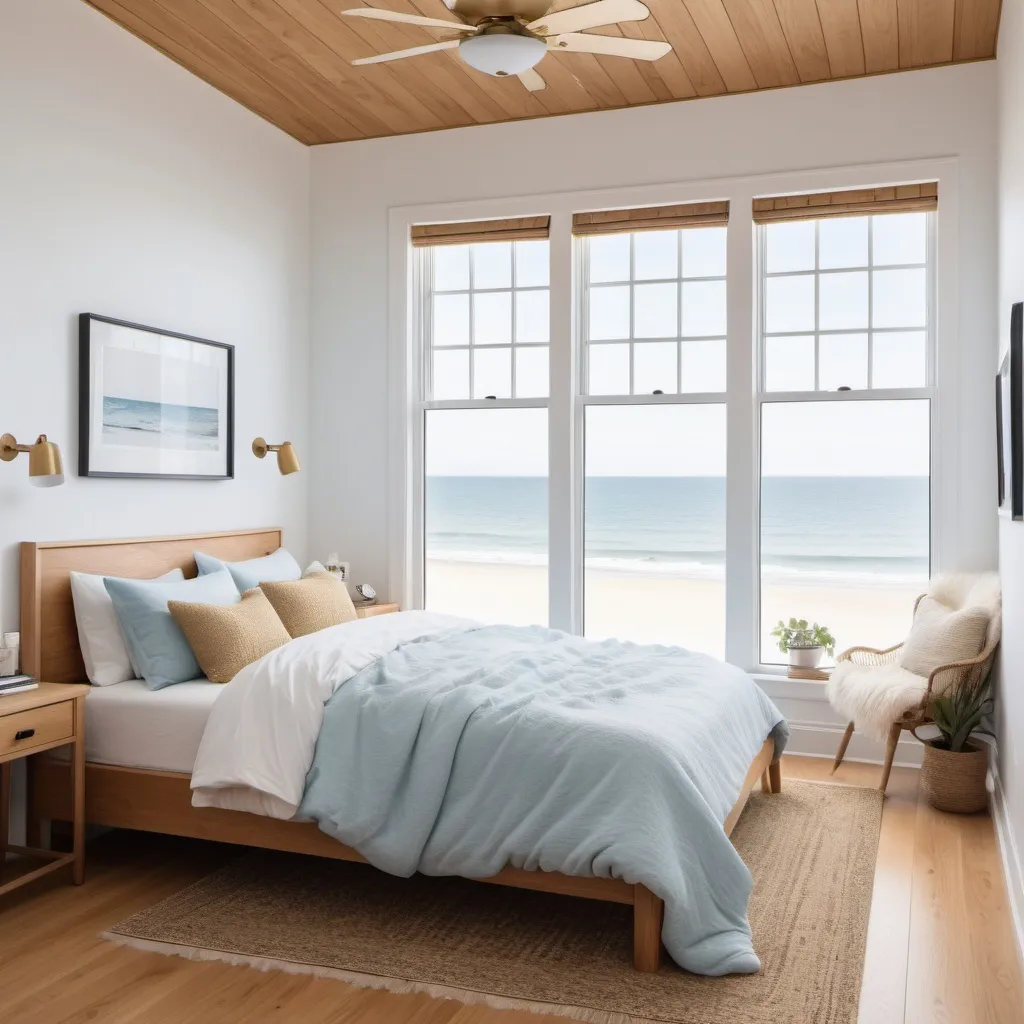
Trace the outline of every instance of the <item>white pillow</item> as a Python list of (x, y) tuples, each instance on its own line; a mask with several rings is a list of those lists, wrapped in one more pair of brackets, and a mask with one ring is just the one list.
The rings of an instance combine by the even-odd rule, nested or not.
[[(79, 640), (88, 679), (93, 685), (106, 686), (139, 677), (112, 603), (104, 585), (105, 576), (71, 571), (70, 578)], [(185, 579), (182, 570), (178, 567), (156, 579), (165, 581)]]
[(990, 619), (989, 610), (979, 606), (956, 610), (951, 609), (934, 598), (925, 595), (918, 605), (911, 631), (900, 653), (900, 662), (903, 668), (919, 676), (927, 677), (938, 667), (951, 663), (976, 657), (984, 647)]

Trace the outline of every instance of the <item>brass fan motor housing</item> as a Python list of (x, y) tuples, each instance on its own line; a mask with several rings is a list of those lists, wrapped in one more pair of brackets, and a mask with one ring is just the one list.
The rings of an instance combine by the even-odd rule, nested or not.
[(548, 13), (552, 6), (550, 0), (454, 0), (446, 0), (446, 4), (460, 19), (469, 24), (477, 25), (489, 19), (502, 18), (510, 18), (517, 19), (525, 24), (535, 21)]

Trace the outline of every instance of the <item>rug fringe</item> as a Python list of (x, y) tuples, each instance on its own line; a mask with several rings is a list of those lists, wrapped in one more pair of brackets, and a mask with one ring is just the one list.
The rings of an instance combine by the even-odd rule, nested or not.
[(543, 1015), (556, 1015), (593, 1024), (655, 1024), (652, 1019), (580, 1006), (524, 1000), (476, 991), (355, 972), (318, 965), (189, 946), (133, 937), (110, 931), (99, 935), (105, 940), (142, 951), (176, 956), (195, 961), (215, 961), (237, 966), (244, 966), (264, 972), (277, 970), (292, 974), (304, 974), (337, 980), (362, 988), (384, 990), (396, 994), (424, 994), (433, 998), (453, 1000), (468, 1005), (482, 1005), (501, 1010), (521, 1010)]

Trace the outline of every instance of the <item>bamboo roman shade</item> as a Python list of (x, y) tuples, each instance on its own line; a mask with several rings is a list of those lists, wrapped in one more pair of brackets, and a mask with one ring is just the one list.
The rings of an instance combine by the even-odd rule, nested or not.
[(812, 219), (833, 216), (851, 216), (886, 213), (933, 211), (937, 209), (938, 183), (928, 183), (822, 193), (759, 198), (753, 200), (753, 220), (758, 223), (786, 220)]
[(528, 240), (543, 240), (548, 238), (550, 219), (547, 215), (487, 221), (439, 224), (433, 225), (414, 225), (411, 230), (411, 243), (415, 247), (468, 244), (482, 242)]
[(728, 201), (710, 202), (621, 210), (578, 213), (573, 215), (573, 235), (581, 236), (649, 230), (660, 230), (699, 226), (723, 226), (728, 223), (729, 209)]

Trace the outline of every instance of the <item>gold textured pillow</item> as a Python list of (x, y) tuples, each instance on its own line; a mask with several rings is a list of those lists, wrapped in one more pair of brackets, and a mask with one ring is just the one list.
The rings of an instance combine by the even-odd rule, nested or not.
[(182, 630), (203, 672), (211, 682), (228, 683), (241, 669), (288, 642), (291, 637), (269, 601), (259, 588), (245, 591), (239, 603), (225, 606), (169, 600), (168, 608), (175, 621)]
[(292, 638), (302, 636), (357, 618), (356, 611), (345, 584), (326, 572), (313, 572), (296, 581), (261, 583), (260, 587)]

